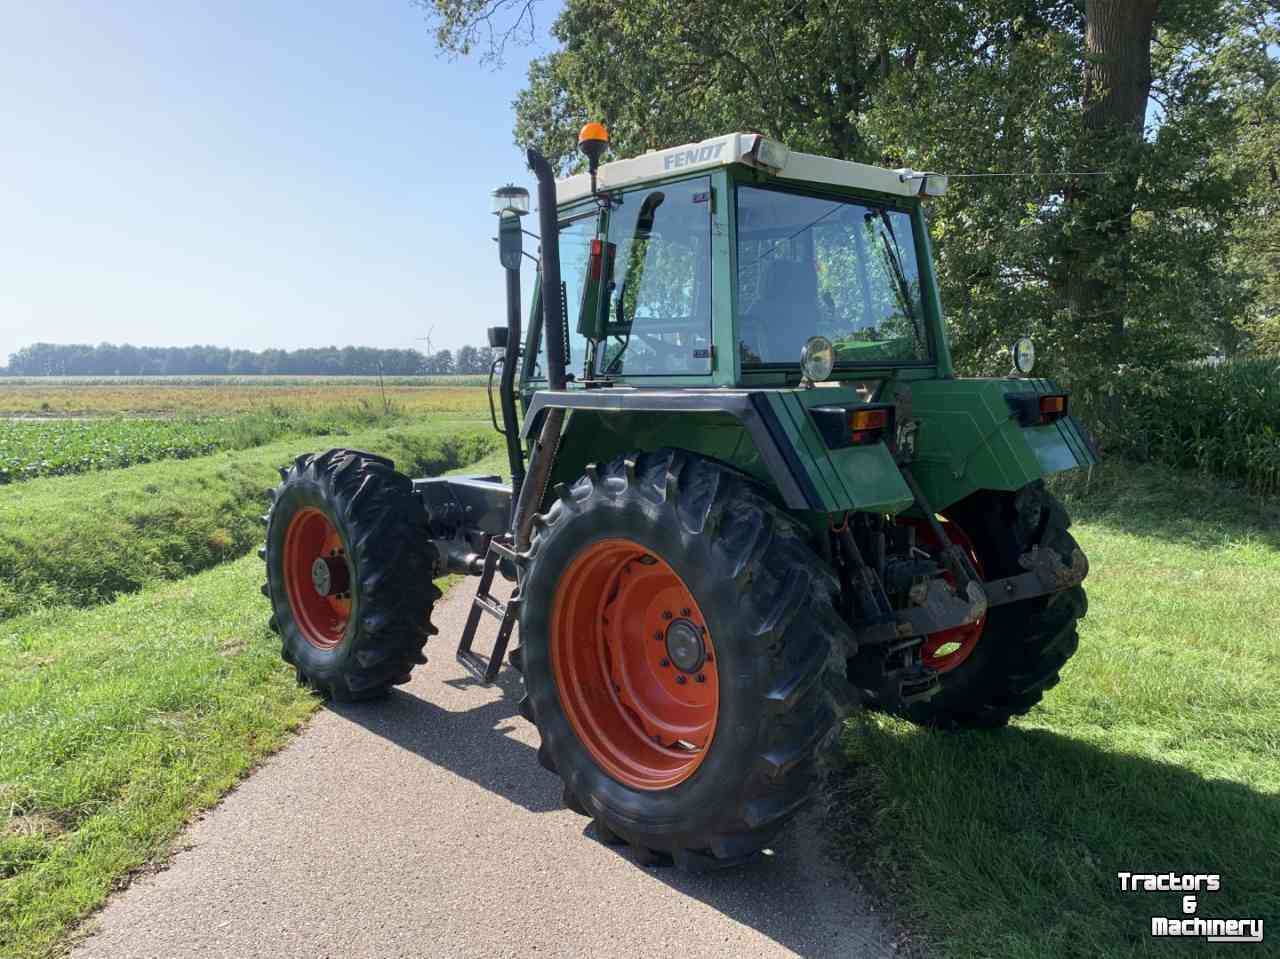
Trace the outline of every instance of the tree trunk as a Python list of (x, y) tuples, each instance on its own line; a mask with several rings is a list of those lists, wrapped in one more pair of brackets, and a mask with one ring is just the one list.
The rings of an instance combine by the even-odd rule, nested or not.
[(1086, 63), (1084, 72), (1082, 148), (1077, 166), (1109, 171), (1110, 176), (1076, 179), (1066, 196), (1079, 227), (1066, 254), (1065, 299), (1078, 329), (1098, 325), (1110, 336), (1112, 348), (1121, 348), (1123, 338), (1125, 273), (1147, 106), (1151, 84), (1151, 45), (1159, 0), (1086, 0)]

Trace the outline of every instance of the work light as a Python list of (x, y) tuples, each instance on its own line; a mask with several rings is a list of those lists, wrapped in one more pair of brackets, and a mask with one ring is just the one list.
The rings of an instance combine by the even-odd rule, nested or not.
[(802, 374), (810, 382), (818, 382), (825, 381), (831, 374), (834, 364), (835, 355), (833, 345), (828, 338), (819, 335), (810, 338), (803, 347), (800, 361)]
[(508, 184), (493, 191), (491, 195), (491, 210), (495, 215), (502, 216), (510, 214), (520, 217), (528, 213), (529, 209), (529, 193), (527, 189), (513, 184)]
[(1024, 336), (1016, 341), (1011, 349), (1014, 368), (1017, 373), (1024, 375), (1028, 375), (1034, 367), (1035, 359), (1035, 349), (1033, 341), (1028, 337)]

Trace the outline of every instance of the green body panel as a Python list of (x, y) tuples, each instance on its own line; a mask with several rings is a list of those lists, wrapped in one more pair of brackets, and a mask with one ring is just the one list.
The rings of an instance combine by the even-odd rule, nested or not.
[[(779, 440), (795, 454), (792, 460), (797, 481), (811, 492), (817, 505), (810, 511), (824, 516), (857, 510), (893, 514), (911, 505), (912, 497), (884, 443), (829, 451), (807, 410), (816, 405), (856, 405), (862, 401), (852, 388), (846, 388), (760, 391), (759, 396), (769, 405), (780, 433)], [(643, 412), (575, 409), (568, 413), (551, 481), (571, 483), (592, 463), (602, 464), (626, 452), (674, 447), (723, 461), (758, 479), (767, 488), (774, 488), (773, 478), (753, 437), (740, 420), (725, 412)]]
[(915, 381), (910, 385), (914, 420), (919, 424), (915, 439), (915, 454), (912, 468), (932, 506), (939, 511), (980, 489), (1014, 490), (1056, 472), (1098, 462), (1077, 422), (1070, 416), (1046, 426), (1021, 427), (1005, 399), (1006, 394), (1021, 392), (1048, 393), (1058, 391), (1052, 381), (1041, 379), (952, 379)]
[(604, 464), (622, 454), (671, 447), (683, 449), (725, 462), (769, 485), (769, 473), (743, 425), (729, 413), (668, 413), (583, 410), (568, 411), (551, 483), (571, 483), (582, 475), (588, 464)]
[(825, 513), (841, 513), (849, 511), (896, 513), (911, 505), (913, 498), (887, 447), (883, 443), (830, 450), (807, 410), (822, 405), (851, 406), (864, 402), (851, 386), (768, 392), (764, 393), (792, 443), (801, 465), (817, 490)]

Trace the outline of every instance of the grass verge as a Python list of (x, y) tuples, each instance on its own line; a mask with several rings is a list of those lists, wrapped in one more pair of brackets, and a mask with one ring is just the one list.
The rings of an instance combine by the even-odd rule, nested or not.
[[(0, 623), (0, 841), (0, 957), (41, 959), (61, 952), (68, 930), (95, 909), (133, 873), (167, 856), (175, 835), (194, 814), (212, 805), (298, 728), (319, 704), (314, 696), (296, 686), (292, 670), (280, 663), (278, 638), (266, 628), (268, 609), (259, 592), (264, 566), (253, 555), (176, 582), (160, 584), (94, 609), (49, 609)], [(501, 472), (504, 457), (492, 453), (464, 471)]]
[(1073, 531), (1090, 558), (1090, 614), (1081, 627), (1081, 647), (1057, 686), (1029, 716), (996, 733), (937, 734), (877, 715), (851, 722), (845, 745), (853, 766), (828, 816), (836, 843), (859, 872), (877, 881), (923, 932), (928, 953), (950, 957), (1104, 957), (1151, 954), (1150, 916), (1182, 917), (1180, 893), (1120, 893), (1117, 872), (1221, 873), (1221, 891), (1200, 896), (1198, 916), (1280, 918), (1280, 661), (1276, 656), (1276, 624), (1280, 622), (1280, 503), (1265, 504), (1229, 487), (1165, 470), (1113, 463), (1087, 480), (1076, 476), (1056, 484), (1075, 520)]
[(93, 474), (33, 480), (0, 490), (0, 619), (51, 606), (91, 606), (160, 581), (180, 578), (242, 555), (262, 539), (258, 518), (266, 510), (266, 491), (279, 480), (275, 469), (301, 453), (340, 445), (369, 449), (395, 459), (398, 468), (413, 475), (433, 475), (471, 463), (497, 447), (496, 435), (456, 421), (451, 425), (424, 423), (398, 428), (355, 432), (349, 435), (285, 440), (257, 448), (182, 461), (170, 461)]
[(100, 904), (119, 879), (165, 852), (169, 840), (195, 811), (208, 807), (310, 715), (315, 704), (279, 663), (277, 644), (267, 628), (258, 591), (262, 564), (253, 555), (192, 578), (162, 586), (89, 611), (61, 609), (24, 617), (0, 627), (0, 768), (0, 956), (48, 956), (68, 926)]

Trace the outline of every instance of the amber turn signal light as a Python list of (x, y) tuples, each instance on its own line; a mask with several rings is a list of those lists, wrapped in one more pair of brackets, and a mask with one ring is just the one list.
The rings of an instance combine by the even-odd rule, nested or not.
[(1064, 393), (1054, 394), (1039, 394), (1032, 392), (1007, 393), (1005, 399), (1022, 427), (1035, 427), (1051, 424), (1067, 415), (1069, 407), (1069, 394)]
[(878, 443), (885, 439), (893, 428), (893, 407), (886, 405), (851, 407), (817, 407), (810, 411), (828, 447), (832, 449)]

